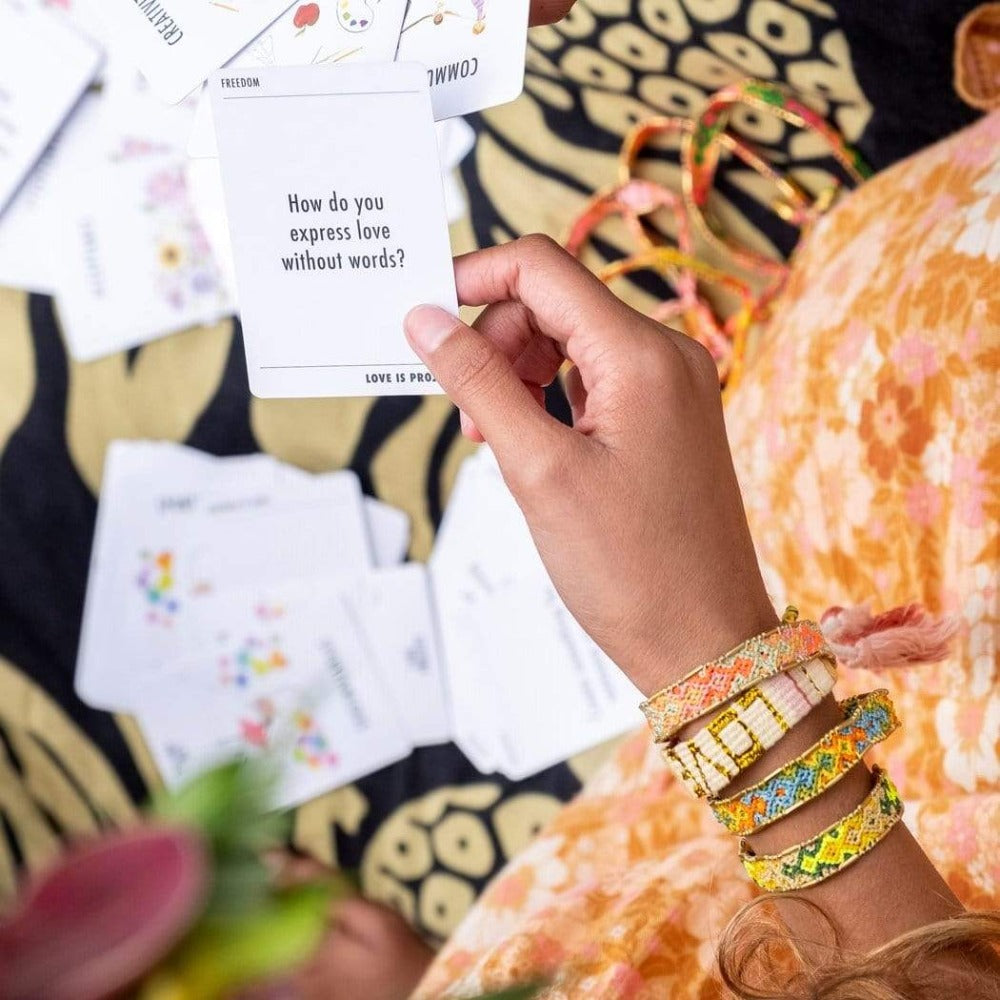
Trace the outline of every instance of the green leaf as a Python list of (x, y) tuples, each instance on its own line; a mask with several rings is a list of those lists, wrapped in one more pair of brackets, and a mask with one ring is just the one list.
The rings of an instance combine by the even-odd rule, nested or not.
[(323, 885), (309, 885), (286, 892), (241, 918), (205, 921), (198, 926), (168, 963), (171, 979), (183, 987), (184, 995), (203, 997), (217, 997), (252, 981), (275, 975), (296, 966), (307, 959), (319, 945), (327, 929), (327, 917), (331, 896), (330, 887)]
[(201, 831), (209, 842), (216, 857), (221, 858), (227, 855), (256, 853), (281, 842), (287, 835), (290, 817), (269, 810), (268, 801), (274, 786), (274, 776), (266, 761), (244, 760), (231, 761), (202, 772), (176, 791), (158, 793), (149, 808), (154, 816), (166, 822), (192, 826)]

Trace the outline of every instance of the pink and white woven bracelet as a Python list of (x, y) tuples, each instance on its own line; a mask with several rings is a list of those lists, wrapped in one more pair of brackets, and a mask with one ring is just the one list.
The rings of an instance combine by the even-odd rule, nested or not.
[(662, 745), (662, 755), (679, 779), (698, 797), (710, 797), (716, 794), (778, 742), (784, 734), (807, 715), (833, 689), (837, 669), (824, 659), (815, 659), (765, 680), (741, 694), (689, 740)]

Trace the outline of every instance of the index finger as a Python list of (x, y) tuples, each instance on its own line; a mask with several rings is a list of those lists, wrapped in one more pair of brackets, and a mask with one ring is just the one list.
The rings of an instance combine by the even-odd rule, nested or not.
[(627, 340), (630, 325), (642, 318), (622, 302), (577, 260), (548, 237), (534, 234), (509, 243), (464, 255), (455, 259), (455, 275), (459, 301), (462, 305), (481, 306), (506, 301), (519, 301), (530, 311), (537, 332), (559, 343), (566, 354), (579, 363), (579, 355), (597, 334), (604, 345)]

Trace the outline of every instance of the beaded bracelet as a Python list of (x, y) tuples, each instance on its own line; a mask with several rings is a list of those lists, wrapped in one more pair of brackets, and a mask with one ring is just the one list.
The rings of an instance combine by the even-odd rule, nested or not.
[(741, 860), (750, 878), (764, 891), (774, 893), (798, 890), (818, 883), (842, 871), (878, 844), (898, 822), (903, 813), (903, 806), (898, 793), (888, 774), (876, 767), (872, 769), (875, 782), (871, 792), (856, 809), (812, 839), (776, 855), (759, 856), (744, 842), (741, 848)]
[(757, 760), (831, 691), (835, 681), (836, 669), (824, 660), (816, 659), (764, 680), (757, 686), (742, 693), (692, 738), (683, 742), (662, 744), (661, 752), (664, 759), (682, 782), (698, 797), (712, 796), (723, 788), (738, 774)]
[(756, 784), (727, 799), (715, 800), (710, 803), (716, 819), (731, 832), (738, 835), (748, 834), (786, 816), (830, 788), (861, 761), (866, 751), (889, 736), (900, 725), (887, 692), (883, 689), (843, 701), (840, 706), (845, 714), (844, 722), (826, 734), (799, 757), (776, 770)]
[(700, 666), (675, 683), (654, 694), (640, 706), (657, 742), (668, 741), (684, 726), (713, 710), (759, 682), (820, 656), (835, 665), (835, 657), (818, 625), (810, 621), (786, 621), (777, 627), (753, 637), (717, 659)]

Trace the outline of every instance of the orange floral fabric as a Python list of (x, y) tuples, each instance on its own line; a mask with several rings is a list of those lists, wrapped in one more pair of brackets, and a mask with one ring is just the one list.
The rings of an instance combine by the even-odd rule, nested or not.
[[(1000, 113), (874, 178), (823, 219), (797, 254), (789, 287), (726, 413), (733, 449), (765, 578), (778, 607), (790, 600), (811, 617), (831, 606), (871, 601), (877, 610), (914, 600), (959, 618), (960, 632), (954, 655), (944, 664), (878, 674), (843, 671), (838, 696), (888, 685), (904, 727), (871, 757), (887, 767), (907, 803), (907, 822), (962, 901), (973, 908), (1000, 907), (1000, 695), (997, 673), (1000, 642), (1000, 173)], [(719, 931), (752, 893), (736, 857), (736, 842), (669, 776), (643, 731), (630, 739), (540, 837), (494, 881), (442, 951), (417, 993), (418, 997), (465, 996), (543, 977), (553, 982), (550, 998), (707, 998), (722, 995), (712, 970)]]

